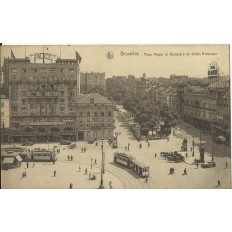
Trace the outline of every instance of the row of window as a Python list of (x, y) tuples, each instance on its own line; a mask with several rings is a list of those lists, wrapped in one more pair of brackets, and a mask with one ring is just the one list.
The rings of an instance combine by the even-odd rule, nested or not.
[[(40, 109), (38, 107), (34, 106), (33, 108), (33, 105), (30, 109), (30, 113), (32, 114), (36, 114), (40, 113), (43, 114), (47, 113), (47, 107), (45, 106), (41, 106)], [(52, 106), (50, 106), (49, 111), (49, 113), (56, 113), (56, 108)], [(17, 113), (18, 112), (18, 108), (17, 106), (13, 106), (12, 109), (13, 113)], [(65, 109), (64, 107), (60, 107), (59, 109), (59, 113), (65, 113)], [(74, 113), (74, 109), (73, 107), (69, 107), (68, 109), (69, 113)], [(27, 109), (26, 107), (22, 107), (22, 113), (26, 114), (27, 113)]]
[(90, 126), (96, 127), (100, 127), (98, 126), (103, 127), (108, 126), (112, 126), (112, 123), (111, 122), (105, 123), (101, 122), (100, 124), (92, 123), (94, 124), (88, 123), (85, 124), (81, 123), (80, 122), (79, 127), (92, 127)]
[[(67, 73), (65, 72), (71, 73), (73, 73), (77, 70), (73, 68), (64, 69), (66, 68), (48, 68), (50, 69), (42, 68), (30, 68), (29, 71), (31, 73), (48, 73), (46, 72), (53, 73)], [(21, 70), (17, 68), (11, 68), (11, 73), (17, 73), (21, 71), (21, 73), (26, 73), (28, 70), (25, 68), (21, 68)]]
[[(112, 116), (112, 112), (111, 111), (105, 112), (104, 111), (100, 112), (95, 111), (95, 113), (94, 111), (92, 116), (96, 116), (94, 117), (101, 116)], [(83, 117), (81, 116), (91, 116), (91, 114), (89, 110), (87, 113), (86, 111), (86, 115), (84, 115), (84, 112), (79, 112), (79, 116)]]
[(77, 79), (75, 75), (69, 75), (65, 77), (63, 76), (54, 77), (36, 76), (31, 76), (28, 78), (25, 76), (21, 76), (21, 79), (19, 76), (15, 75), (11, 75), (11, 79), (13, 80), (17, 80), (19, 79), (23, 81), (27, 81), (25, 80), (32, 81), (38, 81), (36, 80), (45, 81), (60, 81), (71, 80), (75, 80)]
[(73, 122), (73, 118), (63, 117), (65, 118), (61, 117), (63, 118), (56, 117), (52, 117), (46, 118), (42, 117), (38, 118), (31, 118), (27, 117), (29, 118), (24, 118), (22, 119), (18, 118), (14, 118), (11, 120), (15, 123), (20, 122), (22, 121), (26, 123), (39, 122)]

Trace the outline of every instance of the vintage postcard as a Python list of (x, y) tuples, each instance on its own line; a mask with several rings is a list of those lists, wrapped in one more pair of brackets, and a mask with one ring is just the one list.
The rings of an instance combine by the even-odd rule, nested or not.
[(230, 69), (230, 45), (85, 45), (4, 45), (0, 46), (1, 72), (1, 189), (227, 189), (231, 188)]

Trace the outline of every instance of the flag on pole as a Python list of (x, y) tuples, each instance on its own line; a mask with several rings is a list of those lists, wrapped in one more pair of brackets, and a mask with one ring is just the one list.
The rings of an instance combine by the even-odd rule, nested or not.
[(11, 58), (15, 59), (15, 56), (12, 50), (11, 51)]
[(78, 52), (76, 50), (76, 59), (77, 59), (79, 64), (80, 64), (82, 59)]

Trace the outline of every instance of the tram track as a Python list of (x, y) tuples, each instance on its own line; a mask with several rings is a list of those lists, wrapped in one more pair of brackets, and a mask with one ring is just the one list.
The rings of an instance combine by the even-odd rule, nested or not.
[[(119, 171), (115, 166), (114, 168), (112, 164), (109, 171), (109, 168), (105, 167), (104, 170), (109, 173), (116, 177), (121, 183), (124, 189), (138, 189), (145, 188), (143, 184), (139, 178), (138, 180), (130, 176), (130, 172), (129, 174), (126, 170), (120, 169)], [(74, 163), (80, 165), (84, 165), (90, 167), (91, 165), (85, 162), (69, 161), (64, 160), (60, 160), (59, 162), (64, 163), (68, 163), (72, 164)], [(98, 168), (100, 169), (102, 167), (95, 165), (92, 166)]]

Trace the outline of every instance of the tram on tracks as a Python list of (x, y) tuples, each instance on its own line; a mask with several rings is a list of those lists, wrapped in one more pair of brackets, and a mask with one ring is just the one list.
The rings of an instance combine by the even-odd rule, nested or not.
[(54, 151), (47, 150), (43, 149), (45, 150), (33, 150), (30, 155), (28, 159), (28, 161), (35, 162), (53, 162), (57, 161), (56, 155)]
[(125, 153), (115, 152), (114, 155), (114, 162), (127, 167), (130, 169), (131, 169), (137, 174), (142, 177), (148, 177), (149, 175), (149, 166), (148, 166), (142, 162), (138, 160), (134, 157), (130, 155)]

